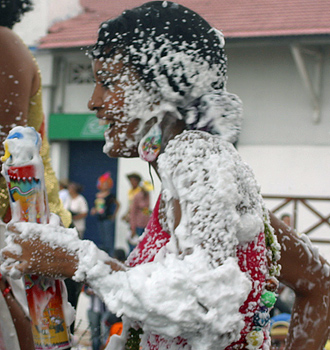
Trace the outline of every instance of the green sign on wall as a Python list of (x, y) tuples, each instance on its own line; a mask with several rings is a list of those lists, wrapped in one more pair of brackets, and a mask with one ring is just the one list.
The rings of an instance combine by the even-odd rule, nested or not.
[(48, 134), (50, 140), (104, 140), (104, 132), (107, 126), (100, 126), (97, 119), (95, 115), (87, 114), (51, 114), (49, 119)]

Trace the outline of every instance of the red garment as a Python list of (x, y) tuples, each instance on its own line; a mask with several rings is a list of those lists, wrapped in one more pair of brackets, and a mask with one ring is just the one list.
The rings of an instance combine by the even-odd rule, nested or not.
[(155, 207), (145, 231), (138, 244), (129, 256), (127, 262), (131, 267), (145, 263), (153, 261), (155, 256), (161, 248), (167, 244), (170, 238), (169, 234), (163, 230), (159, 222), (158, 216), (160, 201), (160, 196)]
[[(254, 328), (253, 316), (260, 308), (259, 302), (265, 282), (265, 275), (267, 271), (267, 266), (265, 237), (264, 233), (259, 233), (257, 244), (253, 242), (237, 248), (238, 263), (241, 270), (249, 275), (253, 282), (252, 289), (247, 299), (240, 308), (240, 312), (245, 315), (245, 326), (241, 332), (241, 338), (236, 342), (227, 347), (225, 350), (245, 349), (246, 341), (246, 335)], [(153, 261), (159, 250), (167, 244), (170, 239), (170, 235), (163, 230), (159, 222), (159, 213), (160, 197), (159, 197), (149, 222), (143, 235), (139, 243), (128, 258), (127, 263), (132, 267)], [(169, 341), (156, 334), (148, 343), (150, 350), (158, 350), (160, 344), (167, 344)], [(169, 349), (171, 345), (176, 344), (181, 347), (186, 345), (185, 349), (191, 349), (183, 338), (174, 338), (168, 345)], [(264, 344), (268, 337), (268, 328), (264, 327)]]

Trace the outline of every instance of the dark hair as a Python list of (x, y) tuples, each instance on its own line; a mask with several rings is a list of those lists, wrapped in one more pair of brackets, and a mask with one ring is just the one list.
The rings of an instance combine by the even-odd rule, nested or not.
[(83, 192), (84, 188), (81, 184), (74, 182), (70, 182), (68, 186), (69, 187), (74, 188), (75, 191), (80, 194), (81, 193)]
[(21, 20), (22, 15), (26, 12), (30, 11), (33, 9), (33, 5), (31, 0), (0, 0), (0, 26), (4, 26), (10, 28), (10, 29), (17, 23)]
[(281, 220), (282, 220), (286, 217), (291, 218), (291, 215), (287, 213), (285, 213), (281, 215)]
[(136, 179), (139, 183), (142, 179), (142, 178), (139, 174), (135, 173), (130, 173), (132, 174), (128, 174), (127, 177), (129, 179), (133, 178)]
[[(212, 81), (208, 82), (210, 88), (223, 89), (226, 75), (226, 58), (223, 47), (224, 43), (220, 33), (198, 14), (183, 6), (169, 1), (152, 1), (130, 10), (125, 11), (115, 19), (111, 19), (101, 24), (97, 43), (93, 47), (90, 53), (92, 58), (96, 59), (113, 57), (115, 53), (121, 53), (128, 58), (129, 64), (134, 67), (148, 89), (157, 89), (165, 80), (175, 93), (184, 96), (193, 82), (184, 69), (184, 63), (180, 55), (184, 53), (188, 54), (192, 62), (201, 62), (205, 65), (196, 68), (196, 73), (201, 73), (211, 68), (215, 72), (212, 76)], [(161, 81), (156, 79), (161, 76)], [(165, 58), (166, 62), (162, 63)]]
[(124, 250), (120, 248), (114, 250), (114, 258), (115, 258), (120, 261), (123, 262), (126, 260), (126, 254)]

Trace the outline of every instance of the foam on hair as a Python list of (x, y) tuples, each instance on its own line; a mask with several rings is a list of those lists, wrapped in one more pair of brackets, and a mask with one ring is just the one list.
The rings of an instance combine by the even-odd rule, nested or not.
[(226, 79), (226, 57), (224, 51), (224, 36), (196, 13), (181, 5), (167, 1), (154, 1), (124, 12), (120, 16), (102, 23), (100, 27), (98, 40), (91, 51), (91, 57), (95, 59), (105, 58), (112, 58), (115, 53), (121, 52), (131, 66), (136, 70), (147, 89), (159, 94), (159, 99), (174, 102), (179, 105), (185, 105), (201, 95), (214, 89), (223, 89)]

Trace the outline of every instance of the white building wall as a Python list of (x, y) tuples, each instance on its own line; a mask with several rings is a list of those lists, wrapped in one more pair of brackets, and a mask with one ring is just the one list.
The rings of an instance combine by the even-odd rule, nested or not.
[(327, 146), (310, 146), (260, 145), (256, 146), (246, 145), (238, 147), (238, 150), (243, 159), (251, 166), (261, 187), (262, 193), (272, 195), (280, 195), (284, 194), (288, 195), (313, 196), (330, 196), (330, 148)]
[[(330, 92), (330, 65), (329, 48), (325, 48), (323, 75), (321, 114), (321, 121), (316, 124), (312, 122), (313, 109), (311, 101), (311, 97), (305, 88), (288, 46), (276, 46), (270, 47), (228, 48), (228, 90), (239, 95), (243, 102), (245, 122), (239, 144), (245, 145), (268, 144), (279, 145), (330, 145), (330, 101), (328, 97)], [(310, 68), (311, 78), (315, 78), (312, 69), (314, 68), (311, 64)]]
[(43, 52), (33, 51), (35, 56), (41, 73), (43, 105), (43, 110), (46, 117), (46, 127), (48, 124), (48, 118), (51, 108), (51, 104), (54, 87), (53, 76), (53, 65), (54, 59), (53, 55), (49, 52)]
[(92, 71), (91, 60), (87, 57), (85, 49), (74, 52), (71, 52), (61, 56), (60, 57), (61, 62), (55, 74), (61, 76), (59, 80), (62, 85), (58, 85), (55, 94), (54, 113), (89, 113), (87, 105), (93, 90), (93, 83), (79, 83), (79, 84), (70, 82), (70, 75), (72, 71), (72, 65), (82, 64)]
[[(321, 118), (319, 124), (312, 121), (313, 108), (311, 97), (304, 85), (288, 46), (275, 46), (273, 47), (231, 48), (227, 49), (228, 57), (228, 90), (239, 95), (243, 102), (244, 110), (244, 123), (241, 137), (238, 146), (238, 151), (246, 162), (251, 166), (255, 173), (263, 194), (278, 195), (317, 196), (330, 196), (330, 102), (328, 97), (330, 92), (330, 71), (329, 48), (323, 46), (324, 58), (322, 75)], [(303, 208), (299, 205), (298, 229), (308, 228), (319, 220), (316, 216)], [(330, 227), (324, 224), (310, 237), (329, 239)], [(330, 207), (328, 203), (320, 202), (314, 205), (326, 216), (330, 214)], [(317, 244), (322, 254), (330, 261), (330, 250), (328, 245)], [(313, 60), (306, 58), (307, 65), (311, 79), (315, 81)], [(267, 205), (270, 210), (277, 205), (278, 201), (267, 200)], [(289, 207), (282, 211), (288, 211)]]
[(51, 161), (52, 167), (56, 175), (58, 180), (69, 180), (69, 145), (67, 141), (64, 141), (60, 142), (52, 142), (51, 147)]
[[(313, 197), (330, 197), (330, 146), (325, 146), (261, 145), (244, 145), (239, 147), (238, 150), (243, 159), (251, 166), (260, 185), (262, 194), (269, 195), (287, 195)], [(319, 218), (301, 205), (298, 205), (298, 231), (302, 232), (318, 222)], [(310, 234), (309, 238), (330, 240), (330, 227), (323, 223), (314, 233)], [(330, 202), (310, 202), (311, 205), (326, 217), (330, 215)], [(330, 252), (329, 245), (325, 244), (316, 244), (323, 256), (330, 260)], [(279, 201), (273, 200), (266, 200), (267, 207), (271, 210), (279, 204)], [(293, 207), (290, 205), (281, 210), (280, 213), (288, 212), (292, 213)]]

